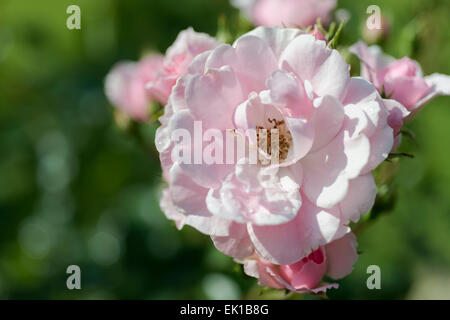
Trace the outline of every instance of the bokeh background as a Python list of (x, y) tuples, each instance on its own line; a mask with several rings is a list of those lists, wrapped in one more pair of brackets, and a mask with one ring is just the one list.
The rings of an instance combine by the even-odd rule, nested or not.
[[(153, 146), (154, 132), (158, 124), (153, 122), (140, 128), (146, 147), (119, 129), (114, 122), (113, 111), (103, 93), (103, 78), (114, 63), (122, 59), (136, 60), (147, 50), (164, 51), (174, 40), (179, 31), (189, 26), (215, 36), (220, 16), (232, 22), (238, 13), (226, 0), (153, 0), (149, 1), (79, 0), (42, 0), (33, 2), (21, 0), (0, 0), (0, 298), (7, 299), (203, 299), (274, 298), (278, 293), (266, 292), (261, 296), (255, 280), (245, 276), (234, 261), (216, 251), (209, 238), (188, 227), (179, 232), (159, 209), (159, 195), (163, 185), (157, 154)], [(415, 155), (415, 159), (401, 158), (393, 184), (396, 191), (389, 210), (380, 215), (359, 237), (360, 257), (352, 274), (340, 281), (340, 289), (329, 291), (329, 298), (352, 299), (405, 299), (450, 298), (450, 97), (441, 97), (432, 101), (408, 126), (416, 135), (416, 139), (405, 138), (404, 150)], [(381, 43), (386, 52), (397, 57), (408, 55), (420, 62), (426, 74), (437, 72), (450, 74), (450, 2), (446, 0), (376, 1), (390, 25), (390, 37)], [(361, 38), (367, 8), (373, 1), (338, 0), (338, 7), (347, 9), (350, 17), (341, 38), (341, 45), (351, 44)], [(66, 287), (66, 267), (72, 264), (80, 265), (82, 272), (82, 289), (70, 291)], [(81, 7), (82, 30), (66, 29), (66, 9), (72, 3)], [(373, 263), (381, 267), (381, 290), (367, 290), (367, 267)]]

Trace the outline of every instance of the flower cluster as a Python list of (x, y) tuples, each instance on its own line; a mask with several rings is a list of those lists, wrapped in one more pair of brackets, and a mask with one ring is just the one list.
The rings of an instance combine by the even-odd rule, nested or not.
[[(361, 59), (361, 77), (350, 77), (350, 68), (338, 51), (329, 47), (324, 36), (317, 28), (310, 32), (295, 28), (273, 27), (258, 27), (238, 38), (233, 44), (221, 44), (208, 35), (197, 33), (190, 29), (182, 31), (164, 57), (155, 53), (139, 61), (122, 63), (113, 68), (106, 80), (106, 94), (112, 102), (138, 121), (147, 119), (149, 102), (155, 100), (165, 105), (155, 140), (167, 186), (162, 195), (161, 207), (167, 217), (175, 222), (178, 228), (188, 225), (211, 237), (216, 248), (243, 264), (246, 273), (259, 279), (261, 285), (301, 292), (322, 292), (338, 284), (322, 282), (324, 275), (337, 280), (350, 273), (357, 258), (356, 239), (349, 226), (372, 208), (376, 195), (376, 187), (372, 173), (399, 143), (399, 132), (404, 123), (432, 98), (440, 94), (450, 94), (450, 77), (438, 74), (424, 77), (418, 63), (406, 57), (399, 60), (384, 55), (378, 47), (368, 47), (360, 41), (349, 49)], [(311, 25), (318, 16), (326, 20), (336, 1), (286, 1), (286, 11), (274, 16), (271, 9), (275, 0), (253, 0), (247, 11), (258, 25)], [(294, 15), (298, 8), (303, 6), (308, 9), (304, 15)], [(198, 126), (208, 131), (199, 137)], [(256, 158), (252, 159), (247, 151), (254, 151)], [(209, 154), (209, 161), (200, 161)], [(214, 161), (226, 157), (227, 161)]]

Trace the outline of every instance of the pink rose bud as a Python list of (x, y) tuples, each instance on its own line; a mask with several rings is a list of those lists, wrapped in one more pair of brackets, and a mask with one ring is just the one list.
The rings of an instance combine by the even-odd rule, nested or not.
[(191, 27), (185, 30), (180, 32), (175, 41), (167, 50), (165, 58), (164, 57), (163, 67), (159, 72), (157, 77), (155, 77), (147, 83), (147, 91), (153, 96), (158, 99), (159, 102), (165, 105), (174, 85), (180, 76), (184, 74), (192, 60), (199, 54), (212, 49), (219, 45), (215, 39), (204, 33), (197, 33)]
[(242, 10), (247, 17), (256, 25), (265, 26), (296, 27), (305, 28), (312, 25), (320, 18), (323, 23), (328, 23), (330, 19), (330, 13), (336, 6), (336, 0), (234, 0), (233, 4)]
[(145, 57), (138, 62), (123, 62), (116, 65), (106, 77), (105, 86), (105, 93), (112, 104), (122, 110), (135, 120), (144, 121), (148, 119), (150, 102), (154, 100), (165, 105), (173, 87), (179, 77), (185, 73), (190, 62), (199, 54), (205, 51), (210, 50), (217, 46), (216, 40), (204, 33), (197, 33), (191, 28), (188, 29), (181, 31), (173, 45), (168, 48), (165, 58), (159, 54), (152, 54)]
[(417, 62), (407, 57), (397, 60), (390, 56), (384, 54), (378, 46), (367, 47), (363, 42), (358, 42), (349, 49), (361, 60), (361, 76), (372, 82), (380, 93), (384, 92), (388, 98), (394, 99), (403, 105), (413, 115), (430, 100), (435, 97), (441, 95), (450, 95), (450, 77), (446, 75), (436, 73), (429, 76), (424, 76), (420, 66)]
[(331, 284), (322, 282), (323, 277), (327, 275), (331, 278), (336, 280), (344, 277), (351, 272), (358, 256), (356, 250), (357, 245), (355, 236), (350, 233), (340, 239), (336, 240), (325, 246), (321, 247), (299, 261), (289, 265), (279, 265), (273, 264), (255, 255), (241, 261), (244, 265), (244, 270), (247, 275), (258, 278), (260, 285), (279, 289), (284, 288), (299, 293), (315, 293), (324, 292), (330, 288), (336, 288), (339, 286), (334, 283)]
[(424, 76), (420, 66), (417, 62), (407, 57), (397, 60), (390, 56), (384, 54), (378, 46), (367, 47), (363, 42), (358, 42), (349, 49), (361, 60), (361, 76), (372, 82), (380, 93), (384, 93), (388, 99), (385, 99), (384, 102), (389, 111), (388, 122), (394, 131), (395, 139), (393, 150), (400, 144), (401, 136), (399, 133), (401, 128), (405, 122), (419, 111), (428, 101), (437, 96), (442, 95), (450, 95), (450, 76), (436, 73), (429, 76)]
[(105, 93), (111, 103), (126, 113), (132, 118), (139, 121), (144, 121), (148, 119), (149, 113), (149, 108), (152, 98), (147, 91), (145, 87), (147, 83), (155, 78), (162, 68), (163, 62), (163, 56), (158, 54), (152, 54), (142, 59), (140, 62), (121, 62), (114, 66), (107, 76), (105, 82)]

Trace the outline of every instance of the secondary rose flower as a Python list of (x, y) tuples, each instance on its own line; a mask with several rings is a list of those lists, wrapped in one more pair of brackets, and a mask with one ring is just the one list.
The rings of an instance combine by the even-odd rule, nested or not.
[(162, 104), (166, 104), (171, 91), (178, 78), (186, 72), (187, 67), (195, 56), (205, 51), (210, 50), (217, 46), (216, 40), (208, 35), (203, 33), (197, 33), (191, 28), (181, 31), (172, 46), (168, 48), (165, 57), (159, 54), (152, 54), (145, 57), (139, 62), (122, 62), (113, 67), (106, 79), (105, 86), (105, 91), (108, 98), (112, 104), (120, 108), (133, 118), (142, 121), (148, 119), (148, 112), (150, 101), (155, 100)]
[[(211, 236), (217, 249), (240, 260), (256, 253), (263, 259), (278, 265), (294, 264), (322, 246), (342, 237), (350, 231), (348, 223), (356, 220), (373, 206), (376, 190), (371, 172), (386, 158), (393, 145), (393, 130), (387, 123), (388, 111), (383, 100), (372, 85), (365, 79), (349, 77), (349, 67), (337, 51), (327, 48), (326, 43), (296, 29), (270, 28), (260, 27), (238, 39), (232, 46), (224, 44), (195, 58), (173, 89), (157, 132), (156, 144), (159, 151), (164, 175), (170, 186), (164, 193), (161, 205), (167, 216), (179, 225), (188, 224)], [(246, 150), (258, 150), (261, 160), (255, 164), (246, 156), (239, 156), (239, 152), (233, 152), (232, 162), (221, 162), (194, 161), (209, 154), (228, 156), (226, 133), (230, 131), (244, 139)], [(261, 137), (246, 133), (255, 128), (278, 129), (279, 133), (279, 164), (267, 165), (263, 160), (271, 155), (262, 146)], [(224, 148), (211, 148), (211, 144), (181, 139), (177, 134), (181, 132), (196, 136), (197, 120), (204, 129), (215, 129), (213, 137), (204, 140)], [(184, 161), (181, 154), (193, 161)]]
[(300, 293), (306, 293), (310, 292), (317, 293), (326, 291), (329, 288), (337, 288), (338, 284), (330, 284), (322, 282), (323, 277), (326, 275), (335, 280), (342, 278), (351, 273), (358, 256), (356, 249), (357, 244), (355, 236), (350, 233), (340, 239), (336, 240), (325, 246), (319, 248), (298, 262), (290, 265), (275, 265), (255, 255), (252, 256), (240, 262), (244, 265), (244, 270), (247, 275), (258, 278), (260, 285), (273, 288), (286, 289)]
[(105, 84), (105, 92), (111, 104), (119, 108), (131, 117), (139, 121), (143, 121), (147, 119), (149, 115), (149, 105), (152, 97), (148, 93), (145, 87), (147, 83), (157, 77), (162, 66), (163, 60), (163, 56), (159, 54), (152, 54), (145, 57), (139, 62), (121, 62), (115, 65), (106, 77)]
[(244, 12), (255, 25), (270, 26), (306, 27), (314, 24), (319, 17), (326, 24), (329, 20), (330, 13), (336, 6), (336, 0), (234, 0), (233, 4)]
[(386, 95), (399, 102), (413, 114), (419, 110), (426, 102), (439, 95), (450, 95), (450, 77), (446, 75), (435, 73), (428, 76), (424, 76), (420, 66), (417, 62), (407, 57), (396, 59), (390, 56), (384, 54), (378, 46), (367, 47), (363, 42), (359, 42), (350, 48), (353, 53), (358, 56), (361, 61), (361, 75), (373, 83), (379, 92), (384, 91)]
[(159, 100), (162, 104), (166, 104), (171, 91), (177, 80), (177, 79), (187, 71), (187, 67), (196, 56), (201, 53), (215, 48), (218, 44), (216, 40), (207, 34), (195, 32), (192, 28), (189, 28), (180, 32), (172, 46), (167, 49), (163, 63), (163, 67), (159, 72), (157, 76), (147, 83), (147, 88), (150, 94)]

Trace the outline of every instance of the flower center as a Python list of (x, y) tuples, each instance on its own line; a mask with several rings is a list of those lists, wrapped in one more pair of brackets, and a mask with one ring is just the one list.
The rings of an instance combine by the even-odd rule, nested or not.
[(269, 129), (262, 126), (256, 126), (257, 142), (258, 147), (267, 154), (270, 155), (270, 159), (265, 158), (262, 156), (259, 157), (259, 161), (264, 165), (268, 164), (271, 160), (275, 159), (281, 163), (287, 158), (290, 146), (292, 142), (292, 138), (291, 134), (288, 129), (284, 120), (278, 120), (269, 118), (267, 120), (269, 124)]

